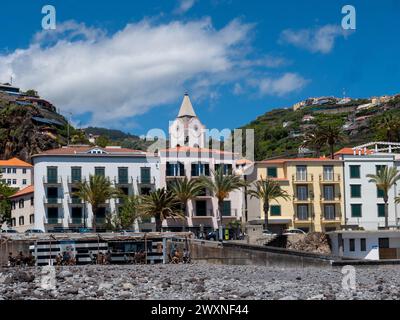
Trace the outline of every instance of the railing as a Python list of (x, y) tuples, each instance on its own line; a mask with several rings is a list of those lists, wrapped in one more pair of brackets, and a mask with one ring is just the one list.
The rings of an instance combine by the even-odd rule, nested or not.
[(69, 197), (68, 199), (68, 203), (70, 204), (74, 204), (79, 205), (83, 204), (83, 202), (81, 198), (75, 197)]
[(54, 176), (43, 176), (43, 183), (46, 184), (61, 184), (62, 182), (62, 177), (60, 176), (52, 177)]
[(58, 205), (62, 204), (62, 200), (64, 199), (57, 197), (48, 197), (44, 196), (43, 199), (44, 204), (53, 204)]
[(332, 196), (326, 196), (321, 194), (320, 196), (320, 200), (324, 202), (331, 202), (329, 201), (334, 202), (341, 201), (341, 193), (338, 193)]
[(100, 217), (99, 219), (97, 216), (95, 220), (97, 225), (105, 224), (106, 220), (106, 218)]
[(312, 216), (309, 211), (307, 214), (302, 213), (298, 213), (294, 215), (294, 220), (297, 221), (303, 221), (305, 222), (310, 221), (312, 220)]
[(57, 218), (49, 217), (51, 218), (46, 217), (45, 220), (45, 224), (61, 224), (62, 222), (62, 218), (58, 217)]
[(314, 193), (312, 192), (310, 192), (306, 195), (308, 196), (300, 196), (294, 195), (293, 198), (293, 202), (310, 202), (314, 201)]
[(129, 177), (130, 176), (117, 176), (119, 177), (114, 177), (114, 183), (118, 185), (127, 185), (133, 182), (133, 178), (132, 176), (130, 180)]
[(152, 177), (137, 177), (137, 183), (140, 184), (155, 184), (155, 182), (156, 180), (154, 176)]
[(330, 183), (341, 182), (341, 175), (339, 174), (329, 173), (319, 174), (319, 181), (322, 182)]
[(337, 213), (324, 213), (321, 217), (322, 220), (326, 222), (340, 222), (341, 220), (341, 215)]
[(84, 223), (84, 219), (82, 218), (70, 218), (68, 222), (71, 224), (80, 225), (82, 225)]
[(222, 213), (222, 217), (237, 217), (238, 210), (236, 209), (232, 209), (230, 210), (223, 210)]
[(202, 218), (200, 217), (213, 217), (214, 215), (214, 211), (211, 209), (210, 209), (203, 211), (204, 210), (198, 211), (194, 211), (193, 216), (194, 218), (198, 217)]
[(77, 184), (81, 183), (86, 182), (86, 178), (81, 176), (82, 177), (74, 177), (68, 176), (67, 179), (67, 183), (71, 185), (72, 184)]
[(309, 182), (313, 182), (314, 180), (314, 175), (312, 174), (307, 174), (297, 173), (292, 175), (292, 181), (295, 182), (304, 183)]

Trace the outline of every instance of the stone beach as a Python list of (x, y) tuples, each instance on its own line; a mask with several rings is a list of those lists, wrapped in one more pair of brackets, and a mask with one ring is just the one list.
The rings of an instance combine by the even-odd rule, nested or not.
[(343, 290), (342, 285), (343, 275), (340, 268), (285, 268), (254, 266), (235, 266), (200, 264), (181, 265), (96, 265), (46, 268), (41, 267), (27, 268), (0, 268), (0, 300), (37, 299), (61, 299), (73, 300), (98, 299), (113, 300), (138, 299), (183, 300), (187, 299), (238, 300), (248, 299), (283, 300), (321, 300), (400, 299), (400, 268), (396, 266), (364, 267), (356, 268), (356, 290)]

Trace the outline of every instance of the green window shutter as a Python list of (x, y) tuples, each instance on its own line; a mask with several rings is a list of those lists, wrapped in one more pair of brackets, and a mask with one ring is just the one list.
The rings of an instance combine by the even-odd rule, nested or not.
[(223, 204), (223, 210), (222, 215), (225, 216), (231, 216), (231, 201), (224, 201)]
[(378, 217), (385, 217), (385, 204), (377, 204), (378, 213)]
[(379, 198), (383, 198), (384, 196), (384, 191), (381, 189), (377, 188), (377, 197)]
[(151, 181), (151, 179), (150, 168), (144, 168), (146, 167), (142, 168), (141, 169), (141, 183), (150, 183)]
[(268, 167), (267, 170), (267, 176), (271, 178), (277, 178), (277, 168), (275, 167)]
[(56, 183), (57, 182), (57, 178), (58, 172), (57, 167), (48, 167), (47, 170), (47, 176), (48, 182), (52, 183)]
[(362, 205), (360, 204), (352, 204), (351, 207), (351, 216), (354, 218), (361, 218), (362, 216)]
[(119, 169), (118, 167), (118, 182), (121, 183), (128, 183), (128, 168), (124, 167), (120, 167)]
[(379, 174), (380, 171), (386, 167), (386, 165), (376, 165), (376, 174)]
[(81, 168), (79, 167), (72, 167), (71, 170), (71, 174), (72, 182), (80, 182), (81, 180)]
[(95, 175), (98, 176), (103, 176), (104, 178), (105, 174), (105, 168), (103, 167), (95, 167)]
[(354, 198), (361, 198), (361, 185), (352, 185), (350, 186), (351, 190), (351, 197)]
[(281, 216), (281, 206), (279, 205), (271, 205), (270, 210), (270, 215), (273, 216)]
[(358, 165), (351, 165), (350, 168), (350, 178), (360, 178), (360, 166)]

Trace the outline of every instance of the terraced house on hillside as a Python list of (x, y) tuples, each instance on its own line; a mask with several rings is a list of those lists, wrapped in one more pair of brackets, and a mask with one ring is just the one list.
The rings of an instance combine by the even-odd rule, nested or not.
[[(290, 200), (279, 199), (272, 201), (269, 213), (269, 228), (271, 231), (278, 232), (288, 228), (297, 228), (307, 231), (330, 231), (339, 229), (344, 220), (343, 174), (342, 171), (343, 161), (338, 159), (318, 158), (296, 158), (292, 159), (276, 159), (256, 162), (255, 169), (249, 179), (254, 180), (267, 177), (278, 181), (283, 189), (289, 194)], [(249, 221), (264, 220), (263, 203), (257, 199), (248, 197), (249, 211)]]

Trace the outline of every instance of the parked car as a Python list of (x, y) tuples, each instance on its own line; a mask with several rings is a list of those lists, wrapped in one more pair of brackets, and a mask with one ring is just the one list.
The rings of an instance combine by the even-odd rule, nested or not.
[(5, 233), (14, 233), (12, 234), (19, 233), (15, 230), (11, 229), (6, 229), (8, 230), (3, 230), (0, 232)]
[(272, 232), (272, 231), (265, 229), (267, 230), (263, 230), (263, 235), (267, 235), (274, 236), (278, 234)]
[(300, 234), (304, 234), (305, 236), (306, 232), (302, 231), (304, 230), (293, 228), (295, 229), (288, 229), (284, 231), (283, 235), (287, 235)]
[(215, 241), (218, 239), (218, 232), (216, 231), (210, 231), (212, 232), (208, 232), (206, 235), (206, 240)]
[(39, 229), (29, 229), (25, 231), (25, 234), (42, 233), (43, 233), (45, 232)]

